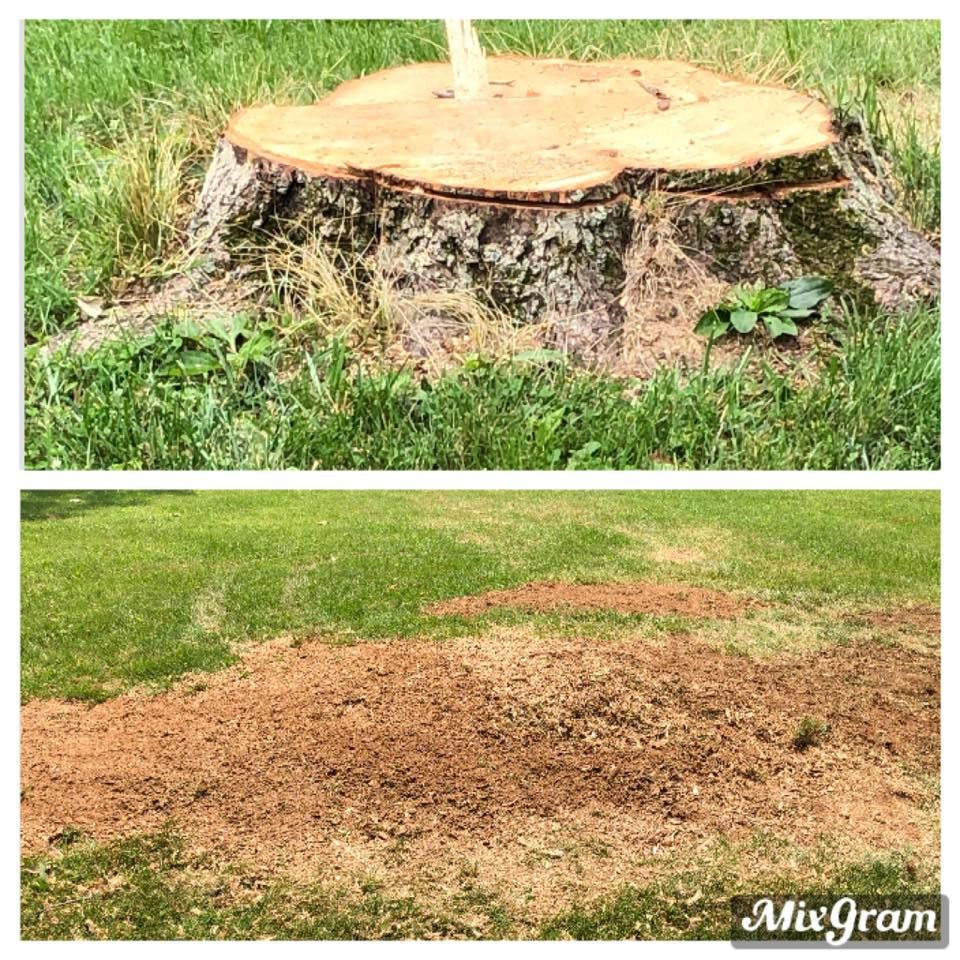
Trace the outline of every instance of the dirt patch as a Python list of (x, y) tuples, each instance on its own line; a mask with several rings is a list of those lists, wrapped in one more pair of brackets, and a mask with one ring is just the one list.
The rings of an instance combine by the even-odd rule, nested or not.
[(674, 563), (681, 564), (702, 562), (706, 559), (706, 555), (700, 550), (693, 548), (678, 548), (662, 547), (657, 549), (652, 553), (651, 558), (658, 563)]
[[(444, 642), (367, 643), (353, 646), (265, 644), (229, 670), (151, 697), (128, 695), (95, 706), (36, 700), (22, 708), (22, 835), (25, 851), (39, 850), (65, 826), (76, 826), (102, 840), (159, 828), (172, 818), (193, 846), (299, 877), (310, 875), (339, 882), (369, 876), (387, 880), (392, 888), (436, 896), (468, 880), (521, 903), (524, 910), (554, 912), (564, 898), (598, 895), (619, 882), (643, 880), (666, 852), (700, 848), (707, 839), (747, 840), (759, 830), (812, 846), (823, 836), (842, 839), (846, 849), (887, 849), (909, 843), (921, 851), (936, 851), (936, 801), (922, 784), (936, 783), (939, 751), (939, 661), (934, 657), (877, 645), (845, 646), (798, 658), (742, 659), (677, 636), (659, 646), (590, 640), (551, 640), (512, 633)], [(831, 728), (824, 745), (799, 752), (792, 741), (804, 716), (820, 718)]]
[(547, 612), (559, 609), (605, 611), (630, 614), (673, 615), (714, 618), (731, 618), (739, 615), (748, 609), (761, 606), (757, 600), (719, 591), (684, 585), (664, 585), (646, 582), (620, 582), (593, 584), (576, 584), (559, 581), (542, 581), (511, 588), (445, 600), (424, 608), (428, 614), (475, 616), (496, 608), (511, 608), (531, 612)]
[[(640, 216), (625, 262), (626, 280), (623, 298), (625, 311), (621, 354), (611, 366), (616, 375), (646, 378), (652, 375), (660, 364), (698, 368), (702, 363), (706, 340), (693, 330), (700, 315), (723, 301), (729, 292), (729, 285), (712, 275), (687, 254), (677, 242), (672, 219), (660, 210), (654, 215)], [(714, 345), (711, 355), (714, 367), (728, 363), (743, 350), (733, 337)]]
[(924, 605), (913, 605), (889, 610), (860, 612), (849, 618), (858, 621), (865, 621), (870, 625), (881, 629), (902, 632), (911, 632), (916, 631), (939, 637), (941, 629), (940, 608)]

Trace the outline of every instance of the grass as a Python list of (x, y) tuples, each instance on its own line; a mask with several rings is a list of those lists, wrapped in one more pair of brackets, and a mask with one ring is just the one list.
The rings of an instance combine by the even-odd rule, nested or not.
[[(419, 608), (432, 601), (541, 579), (598, 580), (648, 578), (754, 592), (803, 611), (812, 606), (938, 602), (939, 498), (931, 492), (598, 492), (584, 493), (266, 492), (31, 492), (22, 498), (22, 696), (98, 699), (138, 685), (160, 687), (184, 674), (217, 669), (235, 660), (237, 643), (282, 635), (322, 635), (341, 642), (400, 636), (447, 636), (471, 633), (478, 625), (461, 617), (429, 618)], [(544, 616), (542, 628), (606, 632), (627, 627), (654, 635), (677, 627), (675, 622), (597, 614), (569, 618)], [(656, 558), (664, 544), (700, 548), (703, 558), (678, 565)], [(510, 612), (490, 614), (481, 624), (511, 623)], [(842, 640), (842, 624), (828, 638)]]
[(646, 886), (623, 886), (598, 901), (579, 904), (535, 924), (510, 912), (493, 893), (467, 885), (446, 904), (426, 906), (414, 897), (388, 896), (375, 881), (361, 882), (354, 890), (269, 880), (186, 851), (176, 832), (171, 831), (100, 845), (73, 831), (64, 832), (46, 855), (26, 858), (21, 869), (21, 932), (23, 939), (52, 940), (95, 939), (280, 940), (505, 938), (599, 940), (628, 939), (729, 939), (730, 931), (729, 898), (739, 892), (750, 894), (762, 883), (765, 894), (796, 892), (798, 875), (812, 873), (820, 878), (802, 889), (812, 893), (836, 891), (864, 897), (935, 892), (935, 880), (918, 876), (908, 850), (838, 864), (834, 851), (817, 851), (814, 864), (766, 870), (746, 881), (736, 879), (733, 865), (740, 851), (726, 851), (708, 865), (682, 869)]
[[(468, 357), (462, 368), (424, 383), (374, 364), (361, 377), (357, 358), (336, 360), (339, 344), (326, 336), (355, 318), (348, 307), (327, 304), (321, 317), (263, 316), (255, 326), (262, 335), (255, 359), (220, 358), (201, 373), (170, 375), (192, 343), (172, 329), (79, 356), (47, 358), (31, 346), (26, 359), (26, 465), (35, 468), (503, 468), (608, 467), (933, 469), (939, 466), (939, 322), (935, 310), (897, 318), (845, 315), (831, 331), (841, 343), (818, 376), (816, 358), (789, 359), (776, 370), (761, 362), (691, 380), (670, 369), (643, 383), (625, 383), (598, 374)], [(184, 227), (215, 137), (232, 108), (255, 101), (309, 102), (349, 77), (390, 65), (438, 57), (443, 45), (438, 21), (37, 21), (27, 23), (25, 49), (25, 305), (27, 341), (38, 342), (73, 329), (80, 319), (76, 298), (108, 295), (132, 277), (157, 277), (174, 270)], [(622, 55), (680, 57), (733, 73), (818, 91), (840, 108), (859, 113), (893, 162), (901, 206), (922, 229), (939, 231), (939, 25), (933, 21), (648, 21), (481, 21), (481, 38), (491, 51), (594, 58)]]
[(829, 735), (830, 729), (829, 725), (823, 720), (805, 716), (798, 725), (793, 741), (794, 747), (800, 751), (813, 747), (819, 746), (823, 740)]
[[(645, 887), (627, 886), (599, 902), (577, 906), (545, 923), (541, 936), (545, 939), (606, 940), (639, 939), (682, 939), (705, 940), (730, 938), (730, 896), (754, 896), (757, 889), (762, 888), (766, 895), (796, 896), (797, 884), (793, 878), (769, 873), (751, 878), (745, 885), (721, 874), (705, 878), (701, 873), (691, 871)], [(917, 881), (910, 858), (899, 851), (880, 857), (838, 864), (834, 861), (828, 866), (818, 882), (806, 887), (803, 894), (812, 900), (818, 893), (830, 899), (837, 890), (856, 897), (897, 896), (906, 891), (932, 893), (936, 888)]]
[(678, 370), (662, 368), (651, 380), (635, 384), (568, 368), (561, 360), (493, 361), (473, 356), (463, 367), (432, 381), (406, 371), (373, 369), (336, 340), (321, 350), (270, 339), (257, 357), (247, 360), (228, 347), (216, 351), (213, 369), (185, 377), (184, 362), (196, 355), (194, 344), (168, 325), (142, 340), (110, 345), (94, 352), (27, 360), (25, 462), (35, 469), (634, 469), (671, 467), (689, 469), (934, 469), (940, 464), (939, 317), (923, 311), (894, 326), (866, 318), (856, 320), (821, 371), (720, 369), (688, 380)]
[[(859, 630), (852, 621), (861, 619), (848, 609), (845, 616), (835, 609), (803, 605), (795, 605), (750, 612), (747, 616), (733, 621), (717, 621), (697, 628), (697, 638), (712, 645), (728, 654), (758, 658), (783, 654), (796, 655), (808, 654), (857, 641), (878, 641), (910, 646), (914, 650), (935, 654), (939, 648), (938, 637), (926, 637), (905, 626), (904, 636), (876, 631), (867, 621)], [(665, 626), (665, 632), (677, 632)]]
[[(465, 932), (455, 918), (424, 915), (411, 900), (384, 897), (373, 888), (351, 899), (341, 892), (273, 883), (268, 886), (246, 877), (211, 871), (211, 863), (185, 855), (181, 840), (170, 832), (128, 839), (102, 848), (70, 833), (56, 847), (62, 859), (30, 858), (24, 862), (22, 877), (22, 936), (26, 939), (266, 939), (317, 940), (421, 937), (428, 933), (454, 935)], [(207, 884), (197, 882), (205, 873)]]
[[(543, 579), (591, 581), (640, 578), (744, 591), (771, 601), (798, 633), (785, 651), (802, 657), (811, 628), (817, 645), (858, 641), (896, 642), (841, 615), (854, 609), (887, 609), (906, 603), (939, 602), (939, 501), (937, 493), (903, 491), (599, 492), (25, 491), (21, 500), (21, 677), (23, 698), (67, 698), (97, 702), (133, 689), (149, 694), (190, 673), (184, 696), (207, 689), (204, 672), (224, 668), (255, 642), (284, 635), (294, 647), (309, 637), (349, 644), (387, 638), (443, 639), (520, 628), (550, 635), (660, 642), (669, 633), (711, 637), (718, 623), (708, 619), (591, 613), (493, 611), (477, 619), (425, 616), (421, 607), (444, 598)], [(605, 938), (727, 939), (730, 895), (756, 891), (927, 892), (936, 888), (937, 863), (912, 849), (864, 850), (823, 837), (806, 847), (758, 834), (734, 843), (715, 837), (669, 856), (652, 850), (649, 882), (615, 886), (599, 899), (569, 903), (552, 916), (535, 917), (479, 885), (468, 871), (441, 896), (396, 889), (362, 875), (341, 880), (287, 879), (189, 847), (172, 824), (160, 832), (101, 844), (66, 825), (46, 848), (22, 861), (21, 930), (26, 939), (184, 939)], [(797, 727), (807, 746), (824, 733), (813, 716)], [(766, 656), (772, 647), (759, 645), (730, 655)]]

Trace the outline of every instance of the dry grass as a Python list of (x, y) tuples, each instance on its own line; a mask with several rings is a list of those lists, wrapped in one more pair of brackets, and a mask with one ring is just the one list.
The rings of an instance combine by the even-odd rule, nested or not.
[(728, 652), (753, 658), (780, 655), (797, 655), (819, 651), (838, 644), (877, 643), (924, 655), (937, 655), (940, 648), (939, 637), (910, 625), (905, 615), (903, 624), (876, 625), (868, 623), (857, 614), (855, 607), (835, 607), (810, 610), (797, 606), (756, 609), (736, 622), (716, 621), (705, 622), (690, 631), (696, 638)]
[[(685, 576), (695, 569), (699, 576), (714, 574), (733, 559), (735, 549), (728, 531), (716, 526), (678, 528), (670, 533), (669, 537), (650, 538), (641, 532), (638, 538), (638, 554), (649, 557), (654, 563), (669, 568), (683, 564)], [(631, 535), (629, 528), (617, 528), (625, 534)]]
[(217, 586), (202, 591), (194, 601), (191, 611), (191, 622), (203, 633), (218, 633), (222, 627), (226, 612), (224, 593), (223, 589)]
[(676, 241), (672, 219), (659, 205), (655, 208), (649, 205), (637, 211), (634, 234), (627, 253), (624, 303), (627, 313), (624, 329), (621, 365), (633, 374), (650, 375), (659, 361), (668, 360), (699, 364), (704, 350), (704, 339), (693, 332), (693, 326), (704, 311), (720, 302), (729, 290), (729, 285), (712, 276), (683, 251)]
[[(553, 312), (538, 323), (521, 323), (493, 305), (478, 291), (418, 291), (399, 287), (393, 266), (376, 252), (364, 256), (340, 251), (328, 232), (298, 230), (272, 237), (266, 248), (257, 245), (239, 254), (252, 271), (263, 273), (262, 299), (275, 304), (287, 333), (304, 333), (319, 340), (341, 335), (353, 347), (394, 365), (411, 366), (431, 377), (462, 365), (465, 358), (475, 354), (497, 360), (544, 348), (563, 350), (563, 317)], [(692, 330), (701, 313), (722, 299), (730, 285), (713, 277), (684, 252), (676, 242), (670, 217), (661, 209), (649, 209), (638, 220), (628, 253), (623, 303), (627, 313), (623, 334), (610, 341), (598, 341), (579, 362), (623, 375), (649, 377), (660, 363), (701, 364), (705, 341)], [(738, 347), (723, 344), (713, 350), (713, 364), (721, 364), (740, 354)]]
[(939, 90), (919, 88), (913, 88), (905, 90), (878, 90), (878, 99), (885, 121), (889, 127), (898, 148), (903, 149), (911, 131), (914, 130), (921, 144), (928, 150), (938, 150), (940, 142), (941, 120), (941, 99)]
[(185, 117), (163, 122), (133, 122), (127, 134), (118, 138), (116, 144), (101, 152), (99, 157), (100, 179), (78, 181), (75, 188), (89, 192), (89, 208), (105, 243), (109, 242), (118, 277), (165, 272), (170, 266), (169, 259), (183, 236), (183, 227), (189, 214), (191, 192), (186, 171), (199, 160), (197, 132)]
[(265, 298), (275, 304), (287, 333), (305, 335), (321, 340), (334, 336), (344, 337), (351, 347), (394, 365), (413, 366), (431, 377), (462, 365), (465, 358), (475, 353), (494, 359), (506, 359), (546, 343), (553, 323), (520, 324), (468, 291), (418, 291), (398, 289), (394, 284), (391, 265), (374, 256), (341, 255), (329, 241), (315, 232), (303, 237), (274, 236), (267, 248), (248, 251), (252, 269), (261, 260)]

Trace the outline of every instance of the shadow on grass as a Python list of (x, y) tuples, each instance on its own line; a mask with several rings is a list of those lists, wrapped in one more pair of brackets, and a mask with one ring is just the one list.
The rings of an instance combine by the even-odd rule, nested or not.
[(159, 496), (192, 496), (195, 491), (165, 491), (161, 493), (153, 491), (120, 491), (102, 490), (52, 491), (28, 490), (21, 493), (21, 521), (54, 520), (72, 518), (99, 508), (140, 506)]

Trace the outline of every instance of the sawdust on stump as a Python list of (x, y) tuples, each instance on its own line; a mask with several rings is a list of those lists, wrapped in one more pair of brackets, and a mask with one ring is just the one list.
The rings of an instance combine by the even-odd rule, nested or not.
[[(593, 895), (642, 876), (652, 856), (722, 838), (737, 841), (763, 830), (804, 846), (824, 836), (844, 841), (848, 849), (937, 848), (921, 778), (937, 776), (939, 748), (939, 663), (935, 657), (877, 645), (856, 645), (757, 661), (727, 655), (681, 636), (657, 645), (569, 639), (555, 640), (508, 634), (443, 642), (371, 642), (351, 647), (272, 641), (253, 650), (235, 667), (153, 696), (129, 694), (95, 706), (51, 701), (32, 701), (22, 708), (22, 838), (25, 851), (38, 851), (66, 825), (82, 829), (101, 841), (159, 828), (171, 819), (193, 847), (291, 876), (337, 880), (375, 876), (398, 888), (432, 895), (456, 887), (467, 868), (474, 883), (521, 901), (533, 912), (555, 912), (564, 897)], [(821, 746), (799, 751), (792, 741), (803, 717), (822, 718), (831, 731)]]

